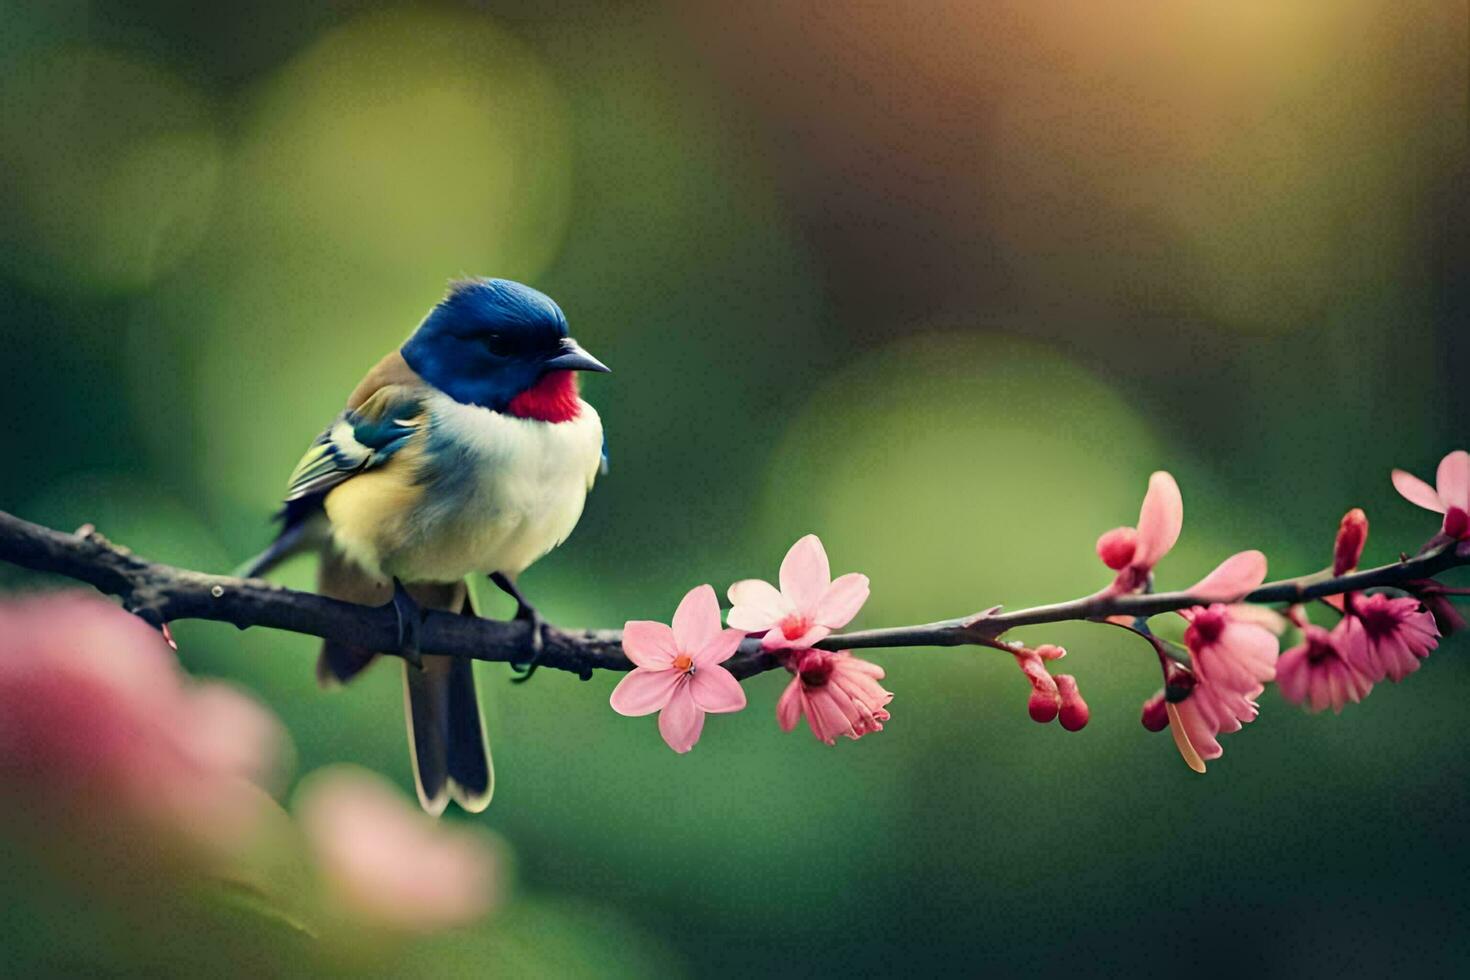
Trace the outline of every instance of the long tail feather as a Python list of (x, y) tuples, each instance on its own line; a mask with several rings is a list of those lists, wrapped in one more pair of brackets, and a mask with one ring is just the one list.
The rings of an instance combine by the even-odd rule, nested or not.
[(493, 772), (470, 661), (462, 658), (425, 656), (423, 671), (405, 664), (405, 706), (418, 796), (425, 810), (434, 815), (442, 813), (451, 798), (469, 812), (480, 812), (488, 806), (493, 792)]

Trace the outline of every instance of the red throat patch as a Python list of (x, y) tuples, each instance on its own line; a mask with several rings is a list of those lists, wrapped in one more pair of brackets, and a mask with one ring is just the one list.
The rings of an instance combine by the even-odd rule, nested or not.
[(566, 370), (555, 370), (546, 373), (534, 385), (511, 400), (507, 406), (509, 413), (517, 417), (552, 423), (559, 423), (574, 420), (580, 413), (578, 386), (575, 372)]

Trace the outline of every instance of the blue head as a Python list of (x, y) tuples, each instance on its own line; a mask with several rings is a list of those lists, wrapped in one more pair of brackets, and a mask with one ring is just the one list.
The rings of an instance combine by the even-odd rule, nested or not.
[(556, 303), (539, 291), (509, 280), (477, 278), (453, 282), (447, 295), (432, 310), (400, 350), (407, 363), (425, 381), (460, 402), (503, 411), (512, 399), (533, 387), (547, 372), (571, 370), (609, 370), (569, 337), (566, 317)]

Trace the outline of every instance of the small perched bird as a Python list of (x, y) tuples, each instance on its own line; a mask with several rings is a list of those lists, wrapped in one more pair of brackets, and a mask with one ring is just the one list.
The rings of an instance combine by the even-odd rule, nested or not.
[[(242, 571), (256, 577), (298, 551), (320, 548), (319, 592), (361, 604), (393, 604), (399, 615), (409, 739), (418, 793), (424, 809), (437, 816), (451, 798), (473, 813), (486, 808), (493, 792), (493, 771), (469, 659), (417, 655), (416, 629), (422, 607), (470, 614), (466, 576), (483, 573), (517, 602), (517, 617), (532, 623), (529, 675), (540, 647), (542, 619), (516, 587), (518, 574), (569, 536), (583, 511), (585, 498), (607, 458), (598, 412), (579, 397), (576, 372), (609, 370), (568, 336), (568, 321), (556, 303), (537, 290), (505, 279), (456, 280), (404, 344), (373, 367), (348, 397), (346, 408), (314, 441), (290, 476), (277, 540)], [(347, 681), (369, 664), (377, 653), (326, 641), (319, 658), (316, 675), (324, 686)]]

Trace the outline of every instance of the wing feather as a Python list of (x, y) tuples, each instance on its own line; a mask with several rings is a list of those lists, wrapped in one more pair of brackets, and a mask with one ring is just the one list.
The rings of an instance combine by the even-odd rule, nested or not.
[(358, 406), (345, 411), (316, 438), (293, 470), (285, 499), (289, 502), (321, 494), (361, 472), (383, 464), (408, 442), (426, 424), (427, 414), (423, 405), (423, 391), (416, 386), (394, 384), (382, 387)]

